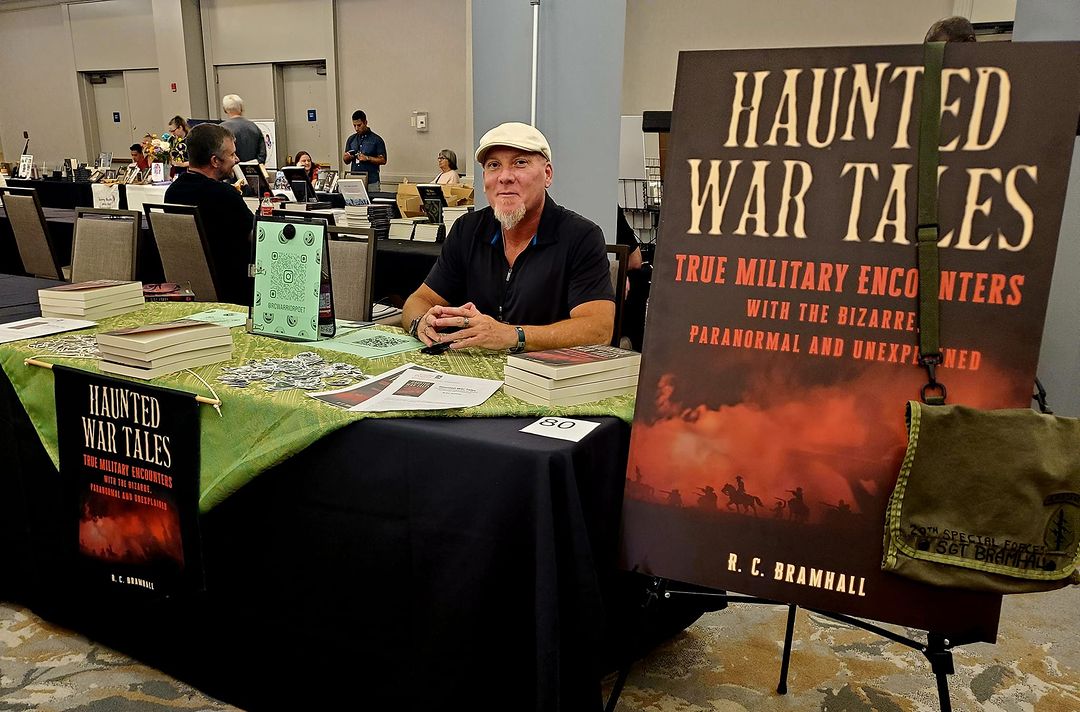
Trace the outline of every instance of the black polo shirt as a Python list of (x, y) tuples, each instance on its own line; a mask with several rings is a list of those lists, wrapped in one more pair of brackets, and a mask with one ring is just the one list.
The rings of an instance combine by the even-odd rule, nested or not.
[(253, 292), (248, 273), (248, 264), (251, 258), (251, 234), (254, 216), (238, 191), (230, 185), (193, 171), (187, 171), (176, 178), (166, 191), (164, 198), (166, 203), (197, 206), (210, 250), (220, 301), (244, 305), (250, 304)]
[(536, 235), (516, 260), (512, 272), (505, 257), (501, 229), (490, 207), (467, 214), (455, 222), (443, 246), (441, 254), (424, 283), (454, 307), (472, 301), (479, 311), (507, 323), (523, 325), (547, 325), (569, 318), (572, 309), (586, 302), (598, 300), (614, 301), (605, 243), (601, 229), (591, 221), (560, 206), (547, 195)]

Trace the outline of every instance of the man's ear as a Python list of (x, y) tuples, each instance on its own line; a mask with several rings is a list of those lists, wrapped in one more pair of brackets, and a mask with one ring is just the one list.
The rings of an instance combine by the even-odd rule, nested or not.
[(553, 166), (549, 161), (545, 166), (545, 170), (546, 178), (545, 187), (550, 187), (552, 182), (553, 174)]

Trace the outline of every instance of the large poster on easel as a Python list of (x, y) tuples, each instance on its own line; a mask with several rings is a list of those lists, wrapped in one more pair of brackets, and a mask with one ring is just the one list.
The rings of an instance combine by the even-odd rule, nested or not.
[(200, 443), (198, 406), (194, 395), (54, 365), (59, 468), (69, 500), (82, 583), (96, 590), (129, 597), (160, 597), (199, 590), (204, 586), (198, 519)]
[[(994, 639), (1000, 602), (996, 596), (924, 586), (880, 571), (884, 511), (906, 446), (904, 403), (917, 398), (927, 375), (917, 364), (915, 213), (922, 46), (684, 53), (680, 55), (657, 261), (653, 280), (624, 503), (624, 564), (657, 576), (930, 630)], [(938, 373), (951, 402), (986, 408), (1029, 406), (1033, 386), (1080, 100), (1080, 53), (1076, 44), (949, 44), (942, 79), (940, 182), (941, 337), (945, 361)], [(973, 541), (963, 532), (936, 532), (944, 546), (983, 546), (988, 557), (1008, 543)]]

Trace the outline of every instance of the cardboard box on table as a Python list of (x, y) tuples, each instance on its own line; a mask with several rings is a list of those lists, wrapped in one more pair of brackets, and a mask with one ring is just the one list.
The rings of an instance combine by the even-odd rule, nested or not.
[[(400, 183), (398, 187), (396, 197), (397, 203), (403, 217), (418, 217), (424, 215), (420, 197), (416, 185), (412, 183)], [(473, 188), (467, 186), (451, 185), (444, 185), (442, 187), (448, 206), (474, 205)]]

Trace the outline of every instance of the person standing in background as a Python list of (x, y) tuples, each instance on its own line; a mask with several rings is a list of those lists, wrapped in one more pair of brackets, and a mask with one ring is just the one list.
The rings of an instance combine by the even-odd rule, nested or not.
[(344, 163), (350, 166), (350, 174), (354, 177), (367, 175), (367, 189), (369, 193), (380, 190), (380, 172), (379, 167), (387, 162), (387, 151), (383, 139), (369, 128), (365, 111), (357, 110), (351, 115), (355, 133), (347, 137), (343, 159)]
[(168, 127), (168, 132), (172, 137), (170, 152), (171, 174), (173, 178), (188, 169), (188, 152), (186, 140), (190, 130), (186, 120), (178, 115), (169, 120)]
[(460, 177), (457, 171), (457, 158), (455, 152), (449, 149), (442, 149), (437, 156), (437, 163), (440, 173), (434, 178), (434, 183), (438, 184), (455, 185), (460, 183)]
[(265, 165), (267, 156), (266, 142), (263, 133), (255, 123), (243, 117), (244, 106), (242, 98), (235, 94), (229, 94), (222, 98), (222, 110), (229, 118), (220, 124), (230, 131), (235, 138), (236, 154), (241, 162), (253, 160)]

